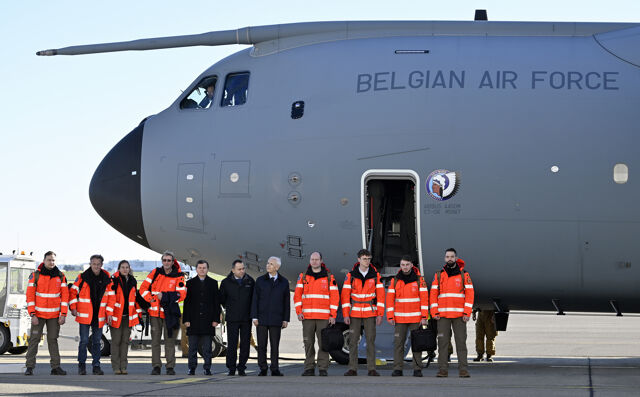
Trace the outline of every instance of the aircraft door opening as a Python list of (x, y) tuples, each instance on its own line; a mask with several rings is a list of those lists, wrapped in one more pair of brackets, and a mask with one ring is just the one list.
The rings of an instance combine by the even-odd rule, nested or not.
[(414, 264), (418, 264), (422, 273), (422, 256), (420, 240), (419, 217), (419, 179), (417, 174), (410, 170), (369, 170), (362, 177), (362, 219), (363, 245), (371, 252), (373, 257), (372, 262), (380, 272), (383, 277), (393, 277), (399, 270), (399, 264), (403, 255), (408, 254), (412, 256)]

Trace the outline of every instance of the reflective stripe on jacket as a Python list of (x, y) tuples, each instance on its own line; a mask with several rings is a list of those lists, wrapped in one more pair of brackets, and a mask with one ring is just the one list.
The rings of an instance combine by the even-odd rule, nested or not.
[(386, 295), (387, 317), (388, 320), (395, 320), (396, 323), (418, 323), (423, 319), (427, 319), (429, 315), (429, 305), (428, 288), (423, 278), (419, 274), (419, 272), (415, 266), (413, 271), (416, 275), (417, 280), (407, 283), (398, 277), (394, 277), (391, 281)]
[(149, 315), (153, 317), (165, 318), (164, 309), (161, 307), (160, 300), (155, 297), (160, 292), (177, 292), (179, 296), (178, 302), (182, 302), (186, 297), (187, 292), (183, 274), (180, 265), (176, 259), (172, 267), (172, 271), (167, 275), (162, 266), (152, 270), (142, 283), (139, 290), (142, 297), (151, 305), (148, 310)]
[(306, 274), (301, 273), (297, 279), (294, 297), (294, 304), (297, 315), (303, 314), (305, 319), (319, 319), (326, 320), (330, 318), (336, 318), (339, 303), (340, 299), (337, 285), (334, 276), (327, 272), (325, 265), (322, 263), (323, 275), (325, 276), (315, 278), (310, 272), (312, 272), (310, 265)]
[(341, 304), (344, 317), (366, 318), (384, 315), (384, 302), (385, 294), (380, 275), (374, 266), (370, 265), (367, 274), (363, 277), (358, 268), (360, 263), (356, 263), (351, 272), (347, 273), (343, 286), (341, 297)]
[(438, 272), (435, 274), (430, 293), (430, 308), (432, 316), (438, 316), (446, 318), (457, 318), (465, 316), (471, 316), (474, 300), (474, 288), (468, 272), (462, 271), (460, 274), (449, 277), (444, 269), (440, 272), (440, 280), (438, 284)]
[[(112, 275), (112, 288), (115, 287), (114, 294), (109, 296), (109, 299), (107, 303), (107, 310), (112, 313), (112, 322), (111, 326), (119, 329), (122, 321), (122, 315), (124, 311), (124, 305), (128, 304), (128, 327), (133, 327), (139, 323), (139, 317), (142, 311), (140, 307), (136, 302), (137, 285), (130, 289), (128, 299), (125, 299), (119, 271)], [(115, 283), (114, 279), (120, 280), (119, 282)]]
[[(63, 273), (58, 270), (60, 276), (52, 276), (41, 274), (38, 275), (37, 286), (34, 281), (35, 277), (35, 271), (30, 275), (26, 291), (27, 308), (29, 315), (33, 314), (37, 317), (47, 319), (56, 318), (67, 315), (69, 298), (69, 292), (66, 279)], [(41, 263), (36, 271), (41, 272), (44, 268), (44, 263)]]
[[(82, 273), (78, 275), (70, 290), (70, 300), (69, 305), (72, 310), (77, 310), (76, 321), (80, 324), (85, 324), (90, 325), (95, 314), (93, 311), (93, 305), (91, 301), (91, 294), (89, 282), (82, 282)], [(112, 283), (109, 277), (109, 273), (101, 268), (101, 270), (109, 279), (99, 305), (98, 320), (98, 326), (103, 327), (106, 321), (107, 314), (112, 316), (112, 311), (107, 308), (108, 299), (116, 293), (111, 289)]]

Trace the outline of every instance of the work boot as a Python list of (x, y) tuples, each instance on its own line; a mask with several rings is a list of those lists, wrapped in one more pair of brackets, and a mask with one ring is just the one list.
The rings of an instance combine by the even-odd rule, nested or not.
[(104, 375), (104, 373), (101, 369), (100, 366), (94, 366), (92, 371), (93, 375)]
[(353, 370), (354, 369), (350, 369), (344, 373), (344, 376), (357, 376), (357, 371)]
[(176, 375), (175, 370), (172, 368), (166, 368), (166, 375)]
[(367, 375), (370, 376), (380, 376), (380, 374), (375, 370), (370, 370)]
[(492, 356), (491, 355), (487, 355), (486, 361), (489, 362), (493, 362)]
[(128, 373), (126, 368), (122, 369), (121, 370), (121, 374), (123, 375), (127, 375)]
[(25, 376), (29, 376), (33, 375), (33, 368), (31, 368), (27, 367), (25, 372), (24, 374)]
[(56, 367), (51, 370), (51, 375), (67, 375), (67, 372), (65, 371), (60, 367)]
[[(482, 361), (483, 357), (483, 354), (478, 354), (476, 358), (473, 359), (474, 362), (478, 362)], [(488, 357), (490, 357), (489, 355)]]
[(161, 368), (159, 367), (153, 367), (151, 374), (152, 375), (160, 375), (161, 373)]
[(328, 376), (328, 374), (327, 370), (319, 370), (319, 376)]
[(78, 364), (78, 375), (86, 375), (86, 364), (82, 363), (83, 364)]
[(448, 377), (448, 371), (444, 370), (439, 370), (436, 376), (437, 377)]
[(413, 372), (413, 376), (416, 377), (422, 377), (423, 375), (421, 370), (414, 370)]
[(392, 377), (403, 376), (403, 372), (400, 370), (393, 370), (393, 371), (391, 375)]
[(246, 376), (246, 373), (244, 369), (239, 369), (238, 372), (238, 376)]
[(469, 372), (466, 370), (460, 370), (459, 373), (459, 377), (464, 378), (469, 378), (470, 376)]
[(305, 369), (301, 376), (315, 376), (315, 373), (314, 369)]

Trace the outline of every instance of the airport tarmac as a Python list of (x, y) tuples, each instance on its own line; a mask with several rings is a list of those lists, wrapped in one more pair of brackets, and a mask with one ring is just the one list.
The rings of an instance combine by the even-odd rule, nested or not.
[[(435, 378), (436, 363), (424, 370), (424, 378), (412, 378), (409, 362), (405, 363), (405, 377), (391, 378), (391, 362), (378, 367), (381, 377), (366, 377), (366, 365), (361, 365), (358, 378), (341, 376), (347, 368), (332, 362), (328, 378), (299, 376), (303, 371), (301, 327), (297, 319), (284, 331), (281, 346), (281, 367), (284, 377), (258, 377), (254, 349), (250, 360), (247, 377), (227, 377), (223, 358), (215, 358), (213, 366), (214, 376), (204, 377), (200, 366), (196, 376), (186, 376), (186, 359), (178, 358), (175, 376), (150, 376), (150, 350), (130, 351), (129, 376), (112, 375), (109, 357), (102, 357), (102, 366), (106, 376), (78, 376), (76, 362), (77, 344), (69, 339), (60, 342), (64, 370), (68, 371), (67, 377), (50, 376), (46, 344), (41, 346), (34, 377), (22, 376), (24, 356), (3, 355), (0, 359), (0, 395), (43, 395), (160, 396), (175, 395), (206, 396), (235, 394), (268, 396), (292, 393), (308, 395), (348, 395), (361, 394), (370, 396), (407, 395), (453, 395), (530, 396), (546, 395), (561, 396), (618, 396), (640, 395), (640, 317), (628, 315), (623, 317), (611, 315), (575, 315), (557, 316), (550, 313), (511, 313), (507, 332), (501, 332), (497, 339), (497, 355), (494, 363), (473, 363), (475, 334), (473, 323), (468, 326), (468, 345), (471, 379), (457, 378), (457, 361), (454, 353), (448, 379)], [(66, 334), (77, 332), (77, 325), (72, 323), (62, 327)]]

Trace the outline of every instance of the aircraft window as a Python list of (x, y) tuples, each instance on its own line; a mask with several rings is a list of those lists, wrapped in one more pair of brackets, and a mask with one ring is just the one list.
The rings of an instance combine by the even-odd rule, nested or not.
[(217, 76), (210, 76), (201, 80), (188, 96), (183, 99), (180, 103), (180, 109), (206, 109), (210, 107), (213, 102), (213, 99), (215, 91), (215, 87), (217, 80)]
[(625, 164), (619, 163), (614, 166), (613, 175), (614, 181), (619, 184), (623, 184), (627, 182), (628, 180), (628, 166)]
[(249, 72), (244, 72), (240, 73), (227, 74), (224, 91), (222, 98), (221, 106), (236, 106), (244, 104), (246, 102), (249, 82)]

